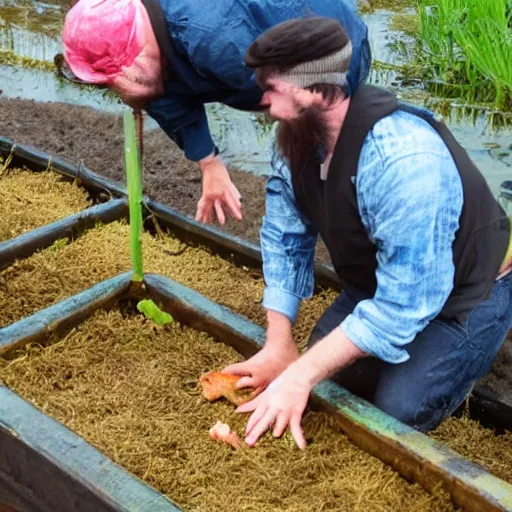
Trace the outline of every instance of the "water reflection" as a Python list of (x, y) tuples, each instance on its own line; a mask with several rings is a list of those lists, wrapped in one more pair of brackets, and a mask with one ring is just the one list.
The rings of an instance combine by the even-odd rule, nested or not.
[(54, 55), (60, 51), (61, 45), (59, 40), (50, 37), (42, 33), (29, 32), (12, 24), (0, 25), (0, 49), (9, 50), (13, 51), (18, 55), (28, 57), (34, 59), (46, 61), (52, 61)]

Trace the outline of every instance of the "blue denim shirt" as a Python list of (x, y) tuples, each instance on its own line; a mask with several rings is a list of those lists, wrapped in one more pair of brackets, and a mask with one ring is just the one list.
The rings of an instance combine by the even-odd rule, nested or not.
[[(363, 351), (390, 363), (401, 363), (409, 358), (406, 346), (441, 310), (453, 287), (454, 273), (452, 246), (459, 223), (463, 200), (462, 182), (452, 157), (441, 139), (425, 120), (403, 111), (398, 111), (378, 121), (367, 135), (360, 155), (357, 174), (354, 180), (361, 219), (370, 239), (377, 247), (377, 291), (373, 298), (359, 302), (353, 312), (342, 322), (341, 327), (350, 340)], [(312, 296), (314, 285), (314, 253), (317, 237), (316, 230), (297, 208), (291, 183), (290, 171), (284, 161), (275, 153), (266, 192), (266, 210), (261, 231), (261, 242), (265, 283), (263, 307), (283, 313), (294, 322), (301, 299)]]
[(353, 42), (353, 55), (348, 77), (351, 92), (366, 79), (370, 69), (371, 59), (366, 26), (358, 15), (354, 0), (218, 0), (207, 5), (199, 0), (160, 0), (164, 17), (172, 42), (174, 53), (171, 78), (165, 82), (165, 96), (149, 104), (146, 110), (167, 134), (184, 152), (188, 159), (197, 161), (209, 155), (215, 149), (208, 126), (204, 103), (219, 102), (242, 110), (257, 110), (263, 93), (256, 84), (253, 71), (245, 66), (243, 59), (247, 49), (261, 33), (275, 25), (292, 18), (313, 15), (325, 16), (339, 20)]

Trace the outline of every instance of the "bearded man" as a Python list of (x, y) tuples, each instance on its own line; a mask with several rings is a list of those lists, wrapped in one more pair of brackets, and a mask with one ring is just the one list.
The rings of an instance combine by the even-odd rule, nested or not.
[(232, 182), (210, 134), (204, 104), (212, 102), (219, 102), (240, 110), (259, 110), (262, 92), (256, 83), (253, 71), (245, 66), (243, 58), (247, 49), (257, 36), (276, 24), (295, 17), (313, 14), (332, 17), (342, 22), (352, 40), (353, 50), (347, 81), (352, 92), (367, 78), (371, 60), (366, 26), (358, 16), (354, 0), (219, 0), (208, 5), (196, 0), (78, 0), (66, 16), (63, 33), (63, 41), (66, 65), (81, 81), (105, 86), (117, 93), (129, 105), (144, 109), (182, 150), (187, 159), (198, 162), (202, 175), (202, 195), (198, 203), (196, 220), (208, 223), (216, 217), (222, 225), (225, 221), (224, 207), (237, 221), (242, 219), (241, 195)]
[[(265, 93), (261, 102), (279, 123), (276, 154), (266, 193), (266, 213), (261, 231), (265, 285), (263, 306), (267, 311), (268, 328), (265, 346), (251, 359), (223, 369), (243, 376), (238, 386), (268, 387), (259, 396), (238, 408), (238, 412), (250, 412), (245, 441), (252, 446), (267, 429), (279, 437), (288, 426), (300, 448), (306, 445), (300, 422), (311, 390), (320, 381), (329, 377), (399, 420), (425, 433), (434, 428), (461, 404), (476, 381), (489, 370), (512, 322), (512, 250), (509, 220), (493, 196), (486, 181), (444, 124), (437, 122), (429, 111), (398, 103), (393, 94), (364, 84), (351, 96), (346, 82), (352, 44), (338, 20), (319, 17), (286, 21), (263, 34), (250, 47), (245, 58)], [(314, 254), (318, 233), (324, 240), (343, 289), (315, 326), (306, 351), (300, 356), (291, 333), (301, 299), (312, 296), (314, 281)]]

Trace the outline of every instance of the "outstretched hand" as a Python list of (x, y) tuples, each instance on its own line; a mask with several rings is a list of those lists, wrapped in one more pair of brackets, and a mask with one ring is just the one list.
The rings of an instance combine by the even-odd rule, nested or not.
[(271, 428), (273, 436), (280, 437), (288, 426), (298, 447), (304, 450), (306, 443), (301, 423), (302, 416), (307, 405), (308, 399), (312, 388), (290, 367), (270, 384), (266, 390), (252, 400), (238, 407), (236, 411), (241, 413), (252, 412), (247, 425), (245, 435), (245, 442), (250, 446), (254, 446), (260, 437)]
[(211, 223), (214, 217), (214, 211), (218, 221), (221, 225), (225, 224), (226, 219), (224, 208), (226, 208), (230, 215), (237, 220), (242, 220), (242, 212), (241, 195), (231, 180), (227, 169), (225, 165), (219, 157), (210, 156), (200, 161), (199, 163), (202, 173), (202, 195), (198, 203), (195, 220), (199, 222)]

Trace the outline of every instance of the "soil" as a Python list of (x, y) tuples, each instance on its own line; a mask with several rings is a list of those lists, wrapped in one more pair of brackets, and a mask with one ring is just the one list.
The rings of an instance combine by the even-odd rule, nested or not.
[(61, 341), (42, 349), (33, 345), (19, 351), (17, 359), (10, 361), (0, 360), (0, 380), (49, 415), (59, 420), (116, 462), (168, 496), (185, 510), (202, 511), (246, 510), (255, 512), (287, 510), (299, 512), (312, 510), (363, 511), (451, 511), (456, 510), (445, 491), (439, 490), (430, 495), (417, 484), (410, 484), (382, 462), (356, 447), (341, 432), (333, 416), (317, 412), (306, 412), (303, 422), (304, 433), (309, 443), (305, 451), (298, 450), (288, 434), (278, 439), (267, 433), (253, 450), (244, 446), (237, 450), (209, 439), (208, 430), (218, 421), (226, 422), (242, 439), (247, 416), (234, 413), (234, 407), (223, 399), (211, 404), (202, 397), (197, 383), (201, 374), (213, 368), (221, 368), (240, 359), (234, 350), (193, 329), (174, 324), (160, 330), (140, 315), (129, 315), (126, 310), (114, 309), (108, 312), (99, 311), (72, 331)]
[[(40, 103), (28, 100), (0, 98), (0, 134), (20, 144), (25, 144), (76, 163), (81, 159), (88, 168), (112, 179), (124, 182), (123, 140), (122, 117), (97, 111), (89, 108), (56, 103)], [(188, 216), (193, 216), (200, 193), (200, 172), (197, 165), (186, 160), (179, 150), (161, 130), (153, 130), (144, 135), (144, 192), (153, 198), (177, 209)], [(244, 220), (240, 223), (229, 219), (224, 229), (228, 232), (259, 244), (259, 231), (264, 210), (264, 198), (265, 178), (230, 168), (233, 181), (243, 196)], [(480, 382), (487, 386), (503, 400), (512, 405), (512, 337), (508, 338), (496, 359), (491, 372)], [(318, 257), (319, 261), (329, 261), (325, 248), (319, 242)]]
[(20, 512), (19, 510), (14, 508), (9, 505), (2, 503), (0, 503), (0, 512)]

